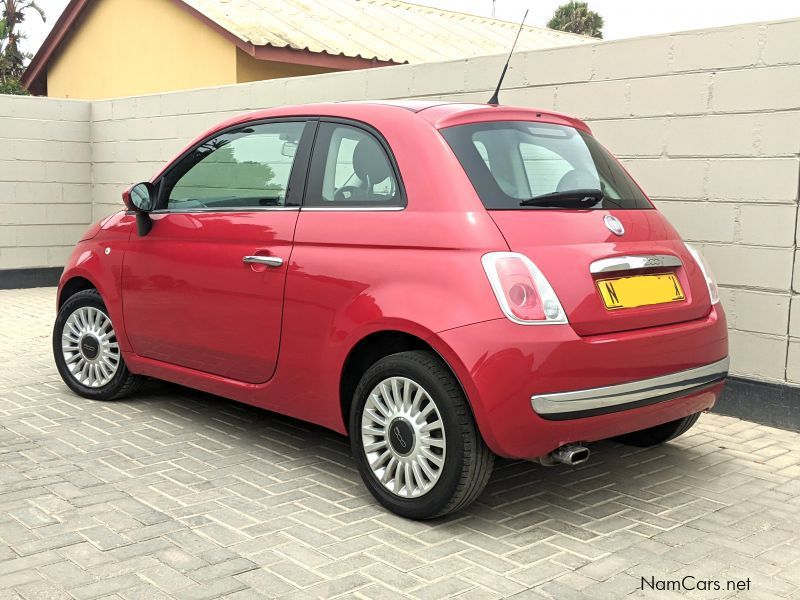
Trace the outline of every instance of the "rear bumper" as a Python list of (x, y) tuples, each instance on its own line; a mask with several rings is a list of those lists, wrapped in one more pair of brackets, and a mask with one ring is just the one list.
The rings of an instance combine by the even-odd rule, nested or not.
[(655, 426), (711, 408), (722, 393), (728, 355), (727, 328), (724, 313), (717, 304), (705, 318), (671, 325), (596, 336), (578, 336), (569, 325), (525, 327), (502, 318), (441, 332), (431, 342), (455, 371), (465, 390), (484, 440), (495, 453), (503, 457), (532, 459), (546, 454), (564, 444), (596, 441)]
[(562, 420), (593, 416), (647, 405), (696, 393), (724, 380), (728, 375), (729, 357), (710, 364), (657, 377), (609, 386), (566, 392), (534, 395), (531, 399), (532, 409), (544, 418), (550, 420)]

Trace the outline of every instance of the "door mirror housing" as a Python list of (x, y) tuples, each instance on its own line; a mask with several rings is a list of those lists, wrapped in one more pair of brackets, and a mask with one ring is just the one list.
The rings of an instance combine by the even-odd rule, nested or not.
[(133, 211), (136, 216), (137, 229), (139, 236), (144, 236), (148, 234), (152, 228), (153, 223), (148, 213), (155, 209), (155, 188), (151, 182), (144, 182), (132, 186), (123, 193), (123, 200), (127, 209)]
[(282, 144), (281, 154), (286, 157), (291, 158), (295, 157), (299, 146), (298, 142), (287, 141)]
[(136, 212), (141, 212), (146, 213), (152, 211), (155, 207), (155, 188), (151, 182), (144, 182), (133, 185), (123, 193), (123, 200), (127, 208)]

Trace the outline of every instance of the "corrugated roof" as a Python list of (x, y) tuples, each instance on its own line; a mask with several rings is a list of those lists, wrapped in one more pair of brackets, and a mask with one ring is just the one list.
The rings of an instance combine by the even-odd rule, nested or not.
[[(170, 0), (228, 38), (244, 51), (257, 59), (323, 66), (334, 70), (361, 68), (398, 63), (416, 63), (448, 60), (508, 52), (520, 24), (460, 12), (448, 11), (397, 0)], [(46, 93), (46, 68), (61, 44), (78, 26), (80, 17), (87, 8), (103, 0), (70, 0), (23, 75), (22, 81), (26, 88), (37, 94)], [(516, 47), (520, 50), (531, 50), (593, 42), (593, 38), (547, 29), (525, 26)]]
[[(303, 0), (182, 0), (189, 6), (242, 40), (257, 46), (268, 46), (401, 63), (416, 63), (454, 59), (508, 52), (520, 24), (470, 14), (443, 10), (396, 0), (326, 0), (322, 2)], [(531, 50), (592, 42), (593, 38), (542, 28), (525, 26), (516, 47), (520, 50)]]

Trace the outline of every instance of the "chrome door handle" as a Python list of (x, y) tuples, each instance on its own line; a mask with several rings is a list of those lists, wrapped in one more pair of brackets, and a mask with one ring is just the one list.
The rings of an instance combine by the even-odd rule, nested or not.
[(250, 264), (258, 264), (265, 265), (271, 267), (281, 267), (284, 261), (282, 258), (273, 256), (254, 256), (243, 256), (243, 263)]

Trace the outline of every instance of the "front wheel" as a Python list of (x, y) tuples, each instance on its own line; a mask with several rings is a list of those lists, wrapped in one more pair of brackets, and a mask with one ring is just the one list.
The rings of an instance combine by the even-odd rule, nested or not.
[(649, 447), (659, 445), (676, 438), (685, 433), (695, 424), (701, 413), (696, 413), (686, 417), (643, 430), (633, 432), (614, 438), (615, 440), (625, 444), (640, 447)]
[(99, 400), (115, 400), (132, 393), (140, 387), (146, 378), (129, 373), (122, 357), (114, 328), (105, 306), (98, 292), (94, 290), (86, 290), (77, 293), (67, 299), (59, 311), (54, 327), (52, 342), (55, 362), (60, 375), (70, 389), (83, 397)]
[(382, 505), (399, 515), (415, 519), (431, 519), (459, 510), (474, 501), (485, 487), (491, 474), (494, 456), (485, 444), (477, 428), (465, 396), (454, 376), (436, 355), (423, 351), (412, 351), (390, 355), (376, 362), (363, 376), (355, 392), (350, 418), (350, 435), (352, 448), (359, 471), (367, 488)]

